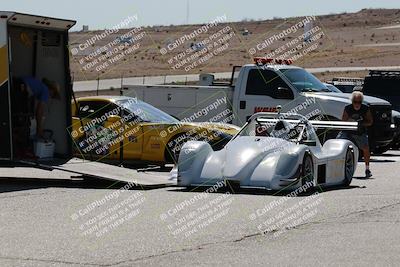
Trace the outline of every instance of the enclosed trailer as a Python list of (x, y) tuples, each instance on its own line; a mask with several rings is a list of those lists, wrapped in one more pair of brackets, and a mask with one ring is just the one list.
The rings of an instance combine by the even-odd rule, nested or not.
[(0, 11), (0, 135), (1, 143), (0, 150), (0, 159), (12, 160), (16, 158), (15, 149), (18, 142), (13, 133), (19, 116), (15, 111), (21, 103), (19, 99), (13, 96), (14, 85), (13, 78), (31, 76), (38, 79), (49, 78), (60, 86), (60, 98), (49, 103), (52, 112), (47, 112), (44, 128), (52, 131), (55, 144), (55, 156), (59, 158), (68, 158), (72, 157), (71, 144), (71, 139), (67, 130), (71, 123), (70, 107), (72, 90), (70, 77), (68, 43), (68, 30), (76, 23), (74, 21), (10, 12)]
[[(17, 173), (17, 177), (27, 173), (32, 179), (36, 169), (55, 170), (61, 170), (83, 178), (97, 178), (115, 181), (132, 182), (143, 185), (160, 185), (171, 184), (166, 174), (150, 174), (122, 168), (88, 160), (73, 158), (72, 147), (72, 140), (69, 130), (72, 124), (71, 111), (71, 101), (73, 93), (70, 72), (68, 41), (68, 30), (75, 25), (75, 21), (4, 11), (0, 11), (0, 138), (1, 142), (0, 149), (0, 162), (5, 163), (0, 166), (0, 177), (14, 177), (11, 173)], [(48, 110), (43, 128), (52, 132), (52, 138), (55, 144), (54, 155), (51, 159), (41, 160), (34, 158), (24, 158), (16, 154), (16, 147), (22, 147), (15, 130), (22, 124), (23, 128), (31, 123), (21, 123), (21, 114), (17, 112), (26, 103), (17, 97), (14, 79), (19, 77), (34, 77), (38, 80), (45, 78), (57, 83), (60, 90), (58, 99), (52, 99), (48, 104)]]

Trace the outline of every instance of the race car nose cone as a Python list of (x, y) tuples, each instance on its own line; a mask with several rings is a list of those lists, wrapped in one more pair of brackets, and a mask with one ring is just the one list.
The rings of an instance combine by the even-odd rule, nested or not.
[(239, 139), (238, 142), (234, 142), (227, 147), (226, 159), (226, 163), (224, 167), (223, 173), (224, 177), (228, 178), (237, 179), (241, 177), (247, 177), (247, 171), (253, 169), (257, 165), (260, 160), (259, 157), (262, 157), (263, 149), (257, 143), (253, 143), (243, 142)]
[(264, 137), (242, 137), (235, 140), (226, 146), (226, 156), (225, 165), (223, 169), (223, 173), (224, 177), (234, 180), (243, 180), (250, 176), (253, 171), (268, 154), (275, 153), (279, 147), (285, 147), (283, 146), (289, 142), (278, 138)]

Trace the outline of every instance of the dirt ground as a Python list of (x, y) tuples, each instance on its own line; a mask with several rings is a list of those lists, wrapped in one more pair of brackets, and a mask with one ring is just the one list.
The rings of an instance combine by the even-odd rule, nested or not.
[(368, 75), (368, 71), (348, 71), (344, 72), (325, 72), (313, 74), (316, 76), (322, 81), (325, 82), (330, 81), (335, 77), (340, 77), (359, 78), (363, 78)]
[[(117, 53), (103, 53), (92, 58), (90, 54), (102, 47), (106, 47), (122, 34), (130, 32), (131, 29), (121, 30), (116, 34), (110, 34), (78, 53), (79, 45), (85, 44), (91, 38), (105, 31), (85, 32), (72, 32), (70, 36), (70, 48), (75, 50), (71, 59), (71, 68), (75, 80), (90, 80), (98, 78), (102, 79), (133, 76), (220, 72), (230, 71), (232, 66), (252, 63), (253, 56), (262, 56), (275, 51), (288, 44), (306, 31), (301, 27), (295, 32), (290, 33), (259, 50), (257, 46), (261, 46), (268, 39), (283, 32), (304, 20), (304, 17), (255, 21), (246, 21), (230, 23), (221, 23), (194, 37), (186, 39), (184, 43), (171, 50), (166, 49), (166, 53), (160, 52), (181, 38), (194, 32), (204, 25), (159, 26), (139, 28), (132, 37), (141, 37), (117, 52), (123, 56), (117, 57)], [(295, 60), (295, 64), (304, 67), (376, 66), (388, 66), (399, 65), (400, 57), (400, 9), (364, 9), (356, 13), (349, 13), (325, 15), (316, 17), (312, 20), (312, 28), (318, 27), (319, 31), (323, 34), (320, 39), (314, 41), (316, 48)], [(188, 67), (194, 60), (190, 61), (187, 51), (194, 45), (207, 40), (214, 44), (213, 56), (202, 61), (195, 66)], [(318, 75), (324, 80), (331, 78), (334, 73), (322, 73)], [(189, 63), (177, 67), (176, 63), (181, 62), (185, 57)], [(221, 32), (225, 33), (217, 38), (212, 38)], [(195, 51), (204, 56), (199, 51), (204, 47), (200, 47)], [(399, 26), (397, 27), (378, 29), (387, 26)], [(353, 77), (357, 73), (347, 73)], [(254, 54), (252, 48), (257, 48)]]

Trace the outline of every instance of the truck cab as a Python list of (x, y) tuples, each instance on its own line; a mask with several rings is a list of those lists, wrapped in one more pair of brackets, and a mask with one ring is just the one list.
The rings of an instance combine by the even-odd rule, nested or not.
[[(254, 64), (250, 64), (243, 66), (237, 80), (233, 95), (234, 108), (237, 114), (235, 123), (240, 124), (244, 122), (253, 114), (257, 112), (273, 112), (278, 111), (276, 107), (281, 106), (281, 112), (301, 114), (312, 120), (341, 120), (345, 106), (351, 104), (350, 98), (351, 94), (333, 92), (313, 75), (302, 68), (295, 66), (284, 64), (267, 64), (263, 61), (259, 61)], [(393, 137), (393, 131), (391, 128), (391, 119), (392, 115), (391, 104), (384, 100), (373, 97), (365, 96), (364, 103), (369, 106), (374, 118), (374, 125), (369, 128), (370, 144), (372, 151), (377, 151), (381, 152), (391, 141)], [(331, 134), (322, 138), (322, 139), (335, 137)]]

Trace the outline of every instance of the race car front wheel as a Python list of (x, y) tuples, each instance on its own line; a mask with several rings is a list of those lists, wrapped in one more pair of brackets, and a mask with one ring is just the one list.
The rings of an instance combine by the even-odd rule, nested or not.
[(306, 185), (309, 182), (313, 183), (314, 179), (314, 173), (312, 157), (307, 153), (304, 157), (302, 167), (302, 175), (301, 179), (302, 181), (302, 185)]
[(355, 161), (354, 156), (354, 152), (352, 147), (349, 147), (347, 150), (345, 158), (345, 167), (344, 165), (345, 173), (345, 177), (343, 181), (343, 185), (345, 186), (349, 186), (352, 180), (353, 175), (354, 173)]

